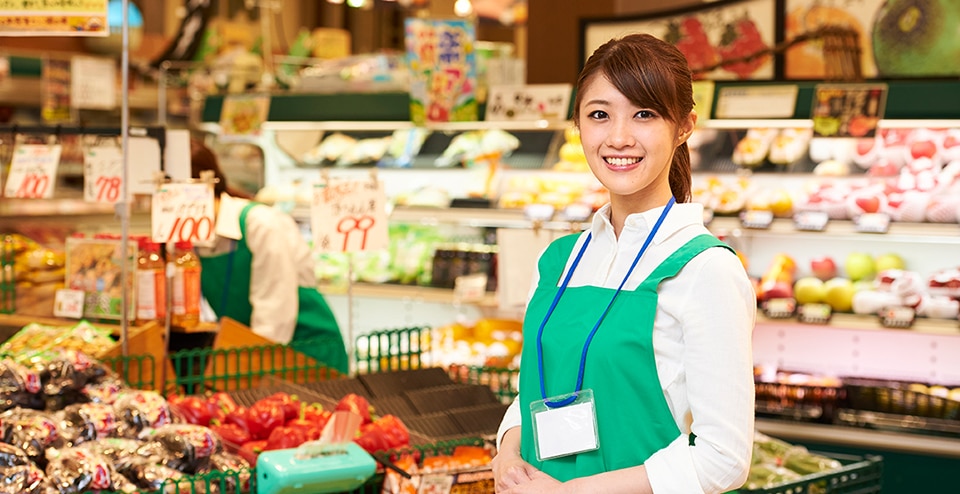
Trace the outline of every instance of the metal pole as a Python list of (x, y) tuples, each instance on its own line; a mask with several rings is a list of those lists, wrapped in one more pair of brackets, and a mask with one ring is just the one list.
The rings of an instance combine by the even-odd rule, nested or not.
[(169, 66), (169, 61), (165, 61), (160, 64), (159, 70), (158, 91), (157, 103), (158, 101), (158, 124), (164, 127), (167, 123), (167, 109), (166, 94), (167, 88), (166, 84), (167, 70)]
[(122, 0), (122, 24), (121, 28), (122, 44), (121, 69), (121, 120), (122, 170), (121, 193), (122, 200), (119, 204), (119, 212), (121, 219), (121, 286), (121, 348), (123, 357), (128, 357), (129, 295), (127, 288), (129, 273), (128, 257), (129, 219), (128, 174), (129, 131), (129, 75), (129, 27), (128, 10), (129, 0)]

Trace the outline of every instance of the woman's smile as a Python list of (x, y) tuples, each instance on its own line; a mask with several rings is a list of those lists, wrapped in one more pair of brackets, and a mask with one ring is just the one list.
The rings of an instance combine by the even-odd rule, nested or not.
[(616, 171), (628, 171), (634, 169), (641, 163), (643, 158), (637, 157), (608, 156), (603, 158), (607, 165), (607, 168)]

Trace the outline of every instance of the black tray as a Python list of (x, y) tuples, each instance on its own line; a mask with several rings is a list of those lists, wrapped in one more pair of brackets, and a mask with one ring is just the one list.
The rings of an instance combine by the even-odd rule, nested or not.
[(445, 370), (439, 367), (430, 367), (422, 369), (405, 370), (365, 374), (358, 375), (358, 379), (365, 387), (371, 397), (382, 397), (399, 395), (407, 391), (455, 384)]
[(493, 391), (483, 385), (472, 385), (464, 384), (460, 385), (441, 386), (405, 392), (405, 395), (418, 413), (425, 414), (448, 411), (452, 409), (465, 407), (500, 403)]
[(456, 436), (462, 436), (464, 433), (450, 415), (444, 411), (438, 413), (426, 414), (404, 419), (404, 423), (412, 433), (418, 433), (431, 439), (436, 440)]
[(344, 378), (340, 379), (334, 379), (301, 384), (299, 386), (313, 392), (323, 395), (337, 403), (345, 395), (352, 393), (359, 395), (369, 400), (370, 395), (365, 386), (357, 378)]
[(376, 414), (381, 416), (386, 415), (393, 415), (398, 417), (403, 420), (418, 415), (413, 406), (405, 396), (399, 395), (395, 396), (390, 396), (379, 398), (371, 398), (369, 401)]
[(461, 429), (468, 434), (481, 435), (493, 435), (498, 432), (499, 426), (509, 405), (498, 403), (496, 404), (484, 405), (454, 409), (447, 412)]

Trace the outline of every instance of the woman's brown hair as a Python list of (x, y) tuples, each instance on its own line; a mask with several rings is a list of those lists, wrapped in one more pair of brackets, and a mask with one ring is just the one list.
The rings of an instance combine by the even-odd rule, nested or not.
[[(572, 119), (579, 125), (581, 96), (588, 85), (597, 77), (606, 77), (614, 87), (636, 106), (653, 110), (670, 122), (678, 123), (693, 110), (692, 78), (687, 61), (682, 53), (672, 45), (648, 34), (633, 34), (610, 40), (601, 46), (589, 57), (578, 78)], [(677, 202), (688, 202), (691, 198), (691, 166), (688, 146), (685, 141), (675, 151), (669, 174), (670, 188)]]
[(252, 199), (252, 195), (244, 191), (233, 188), (228, 185), (227, 180), (220, 167), (218, 158), (214, 152), (201, 141), (197, 139), (191, 139), (191, 176), (194, 178), (199, 178), (202, 171), (212, 171), (216, 180), (214, 184), (214, 196), (218, 198), (221, 194), (225, 192), (232, 196), (241, 198)]

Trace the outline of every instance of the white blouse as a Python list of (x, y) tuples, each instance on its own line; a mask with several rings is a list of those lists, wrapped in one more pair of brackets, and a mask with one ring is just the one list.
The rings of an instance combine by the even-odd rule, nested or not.
[[(750, 464), (754, 432), (754, 396), (752, 335), (756, 314), (756, 300), (753, 286), (738, 258), (725, 249), (709, 249), (690, 261), (676, 277), (664, 281), (659, 288), (659, 303), (654, 323), (653, 340), (657, 371), (667, 403), (681, 433), (671, 444), (653, 454), (644, 464), (654, 493), (718, 493), (741, 487)], [(570, 281), (569, 286), (599, 286), (614, 289), (618, 287), (663, 208), (629, 215), (618, 242), (609, 219), (609, 203), (595, 214), (591, 225), (592, 239)], [(703, 207), (695, 203), (675, 204), (624, 286), (624, 290), (634, 290), (663, 261), (689, 240), (708, 231), (703, 224)], [(498, 443), (507, 430), (521, 425), (521, 411), (516, 399), (505, 414), (498, 433)], [(587, 235), (583, 232), (574, 247), (573, 254), (578, 251)], [(688, 436), (692, 431), (696, 436), (696, 446), (690, 447)], [(531, 294), (539, 281), (535, 273)], [(571, 255), (564, 273), (568, 270), (575, 255)]]

